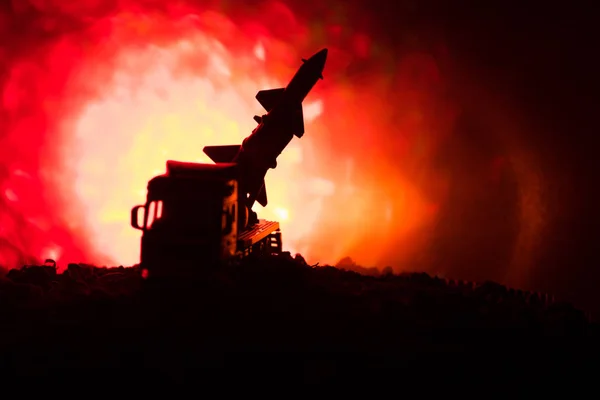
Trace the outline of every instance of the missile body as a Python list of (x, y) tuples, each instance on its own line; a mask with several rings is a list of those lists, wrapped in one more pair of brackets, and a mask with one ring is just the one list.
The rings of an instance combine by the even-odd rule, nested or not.
[(248, 137), (244, 139), (241, 145), (221, 146), (205, 146), (204, 151), (215, 163), (234, 163), (238, 165), (239, 171), (239, 192), (249, 212), (256, 200), (263, 206), (267, 205), (267, 196), (264, 180), (268, 169), (277, 167), (277, 158), (290, 142), (295, 134), (300, 139), (304, 133), (304, 123), (302, 103), (319, 79), (323, 79), (323, 71), (327, 57), (327, 49), (323, 49), (308, 59), (303, 59), (302, 65), (285, 88), (258, 91), (256, 98), (268, 113), (253, 118), (259, 124)]

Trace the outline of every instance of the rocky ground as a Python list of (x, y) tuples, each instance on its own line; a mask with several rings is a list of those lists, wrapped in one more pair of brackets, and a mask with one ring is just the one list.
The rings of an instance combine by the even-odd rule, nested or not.
[(368, 276), (331, 267), (308, 266), (301, 258), (284, 255), (260, 260), (247, 260), (240, 266), (225, 268), (194, 281), (178, 282), (141, 282), (138, 268), (100, 268), (72, 264), (60, 274), (54, 266), (29, 266), (10, 271), (0, 282), (1, 363), (7, 373), (40, 378), (64, 375), (65, 369), (83, 376), (91, 368), (112, 368), (128, 372), (122, 378), (144, 371), (143, 375), (171, 379), (199, 378), (195, 368), (205, 368), (201, 378), (212, 379), (233, 374), (240, 377), (266, 376), (313, 382), (328, 379), (381, 378), (386, 375), (396, 378), (424, 374), (486, 376), (497, 370), (512, 376), (549, 376), (594, 368), (598, 345), (597, 326), (589, 322), (583, 313), (546, 295), (513, 290), (491, 282), (480, 284), (444, 280), (422, 274)]

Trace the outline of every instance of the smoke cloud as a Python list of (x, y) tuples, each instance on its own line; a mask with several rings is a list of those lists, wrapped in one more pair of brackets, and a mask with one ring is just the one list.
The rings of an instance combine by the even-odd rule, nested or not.
[(267, 1), (241, 2), (82, 1), (11, 1), (0, 11), (0, 36), (5, 44), (0, 51), (0, 265), (8, 268), (53, 257), (60, 263), (134, 264), (139, 252), (139, 234), (128, 226), (129, 208), (144, 201), (146, 180), (163, 171), (165, 160), (207, 161), (200, 152), (204, 145), (239, 143), (254, 127), (252, 116), (262, 111), (254, 98), (256, 91), (285, 85), (301, 61), (323, 47), (330, 48), (324, 77), (306, 100), (307, 136), (292, 143), (266, 181), (271, 204), (258, 215), (282, 221), (285, 246), (315, 262), (335, 263), (347, 255), (363, 266), (392, 267), (397, 271), (418, 270), (465, 279), (495, 279), (522, 285), (534, 261), (544, 225), (544, 185), (535, 154), (523, 139), (523, 126), (503, 99), (485, 91), (454, 54), (443, 33), (417, 18), (409, 5), (394, 13), (400, 26), (390, 35), (392, 21), (359, 2), (328, 6)]

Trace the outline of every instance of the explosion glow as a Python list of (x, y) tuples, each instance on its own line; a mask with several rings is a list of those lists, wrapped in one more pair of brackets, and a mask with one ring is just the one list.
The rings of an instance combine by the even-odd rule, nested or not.
[(434, 222), (447, 193), (449, 179), (432, 166), (433, 157), (451, 132), (458, 111), (444, 96), (445, 85), (433, 55), (417, 51), (393, 60), (386, 49), (373, 43), (367, 32), (354, 31), (327, 20), (317, 27), (301, 21), (282, 3), (270, 2), (242, 16), (225, 11), (226, 5), (201, 7), (179, 3), (159, 10), (151, 1), (107, 10), (89, 1), (77, 6), (54, 5), (45, 1), (13, 2), (14, 14), (40, 13), (34, 24), (42, 36), (37, 44), (13, 58), (1, 91), (4, 113), (0, 150), (4, 162), (0, 171), (1, 197), (0, 264), (9, 267), (50, 257), (62, 264), (73, 262), (132, 265), (139, 260), (139, 232), (129, 226), (130, 207), (144, 202), (147, 180), (164, 171), (166, 159), (210, 162), (201, 151), (204, 145), (239, 144), (255, 127), (252, 115), (264, 113), (254, 96), (260, 90), (285, 86), (298, 67), (301, 59), (326, 46), (330, 51), (324, 79), (318, 83), (305, 102), (306, 136), (294, 140), (279, 158), (278, 167), (267, 174), (268, 207), (255, 206), (260, 217), (281, 221), (285, 250), (302, 253), (310, 262), (333, 263), (348, 255), (363, 266), (405, 261), (425, 248)]

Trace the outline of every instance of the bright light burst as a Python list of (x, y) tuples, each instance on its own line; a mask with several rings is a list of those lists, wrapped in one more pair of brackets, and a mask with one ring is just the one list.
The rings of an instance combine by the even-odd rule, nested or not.
[[(88, 104), (78, 121), (76, 146), (79, 160), (75, 168), (78, 172), (75, 184), (78, 195), (85, 207), (88, 220), (98, 246), (107, 249), (112, 257), (127, 265), (137, 263), (139, 256), (139, 233), (127, 224), (130, 207), (145, 201), (146, 184), (152, 176), (164, 173), (166, 159), (213, 163), (201, 150), (206, 145), (239, 144), (256, 126), (251, 117), (264, 111), (254, 97), (258, 90), (279, 87), (282, 83), (265, 76), (261, 79), (239, 78), (234, 83), (229, 62), (235, 59), (218, 43), (198, 34), (193, 38), (173, 43), (161, 48), (156, 47), (128, 52), (120, 59), (127, 67), (121, 70), (116, 65), (114, 89), (102, 98)], [(331, 193), (332, 189), (312, 199), (311, 205), (299, 207), (297, 199), (292, 199), (287, 187), (304, 184), (298, 179), (290, 178), (294, 171), (302, 168), (304, 145), (296, 138), (280, 157), (276, 174), (269, 173), (266, 180), (269, 202), (268, 207), (257, 211), (262, 218), (278, 220), (286, 232), (286, 248), (294, 252), (294, 232), (311, 220), (308, 216), (316, 214), (319, 201)], [(177, 76), (177, 67), (191, 54), (200, 54), (207, 67), (202, 73)], [(305, 105), (306, 130), (313, 134), (310, 123), (323, 112), (323, 103), (312, 95)], [(257, 69), (266, 56), (259, 42), (254, 49)], [(332, 187), (333, 183), (320, 178), (318, 185)], [(215, 77), (220, 84), (214, 85)]]

